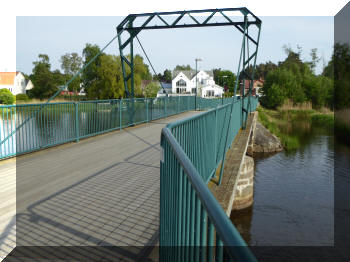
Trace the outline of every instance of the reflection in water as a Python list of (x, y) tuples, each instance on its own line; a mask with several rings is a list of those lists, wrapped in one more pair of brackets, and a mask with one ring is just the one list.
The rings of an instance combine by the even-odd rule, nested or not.
[(288, 152), (284, 151), (268, 157), (261, 157), (255, 158), (254, 203), (252, 207), (244, 212), (235, 212), (231, 215), (231, 219), (248, 244), (261, 246), (276, 245), (296, 245), (321, 246), (334, 244), (334, 138), (332, 129), (305, 121), (299, 120), (295, 122), (290, 122), (284, 127), (284, 131), (297, 136), (301, 145), (299, 149)]

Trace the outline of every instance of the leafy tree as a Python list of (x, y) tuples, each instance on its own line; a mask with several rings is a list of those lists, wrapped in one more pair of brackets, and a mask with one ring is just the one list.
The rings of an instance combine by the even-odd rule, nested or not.
[(233, 92), (236, 80), (236, 75), (232, 72), (229, 70), (213, 69), (214, 79), (215, 83), (225, 88), (225, 91)]
[(15, 101), (15, 97), (11, 92), (11, 91), (5, 88), (1, 89), (0, 90), (0, 104), (10, 105), (14, 103)]
[[(262, 79), (266, 79), (266, 77), (269, 71), (274, 70), (277, 68), (277, 65), (270, 61), (268, 61), (268, 62), (257, 65), (255, 71), (254, 75), (254, 79), (257, 80), (261, 78)], [(249, 74), (252, 74), (253, 65), (250, 65), (247, 71), (248, 71)]]
[(161, 87), (158, 83), (154, 82), (149, 83), (145, 88), (144, 91), (145, 97), (156, 97), (158, 92), (161, 88)]
[[(342, 44), (337, 42), (334, 46), (333, 53), (332, 57), (328, 64), (323, 71), (323, 75), (331, 78), (334, 80), (333, 103), (335, 109), (340, 109), (350, 107), (350, 46), (346, 43)], [(329, 97), (333, 97), (330, 94)]]
[[(100, 79), (99, 80), (98, 72), (98, 68), (101, 64), (101, 56), (105, 53), (103, 53), (99, 56), (84, 69), (81, 75), (81, 78), (82, 86), (87, 94), (88, 99), (95, 99), (96, 91), (98, 88), (97, 84)], [(100, 51), (100, 49), (97, 45), (93, 45), (88, 43), (83, 50), (83, 66), (87, 65)], [(95, 91), (90, 92), (90, 89)]]
[(57, 70), (53, 72), (50, 71), (51, 66), (48, 55), (44, 54), (39, 54), (39, 61), (33, 62), (34, 66), (30, 78), (34, 86), (34, 88), (28, 92), (30, 95), (41, 99), (50, 97), (57, 91), (59, 86), (64, 84), (64, 79), (59, 71)]
[[(66, 53), (65, 55), (61, 56), (60, 63), (61, 61), (61, 67), (64, 72), (66, 77), (66, 81), (69, 81), (74, 75), (78, 73), (81, 68), (82, 64), (82, 57), (81, 57), (76, 53)], [(75, 92), (80, 91), (80, 86), (81, 80), (80, 76), (78, 76), (69, 84), (68, 89)]]
[(89, 88), (89, 95), (97, 99), (114, 99), (123, 97), (124, 93), (124, 89), (120, 67), (120, 59), (116, 56), (103, 54), (100, 59), (101, 64), (97, 69), (97, 79), (96, 84)]
[(292, 71), (282, 67), (280, 67), (275, 70), (269, 72), (267, 76), (266, 80), (262, 89), (263, 96), (262, 101), (263, 105), (269, 108), (276, 108), (277, 106), (281, 106), (285, 99), (288, 98), (292, 99), (294, 103), (297, 103), (305, 101), (305, 96), (296, 76)]
[(165, 69), (163, 73), (163, 77), (162, 81), (165, 82), (170, 83), (172, 80), (172, 74), (170, 70), (166, 69), (166, 71)]
[(274, 83), (272, 83), (272, 84), (269, 88), (265, 88), (263, 91), (263, 95), (264, 94), (261, 100), (262, 104), (263, 105), (268, 108), (275, 108), (282, 105), (284, 102), (286, 98), (284, 91), (278, 84)]
[(170, 70), (166, 69), (167, 70), (164, 70), (163, 74), (158, 73), (158, 75), (154, 75), (153, 78), (153, 80), (157, 80), (161, 82), (165, 82), (170, 83), (172, 80), (172, 74)]
[(29, 99), (29, 97), (25, 94), (17, 94), (16, 97), (16, 101), (28, 101)]
[(175, 68), (175, 70), (182, 71), (187, 71), (192, 70), (191, 66), (189, 65), (177, 65)]
[(143, 80), (151, 80), (152, 78), (152, 76), (149, 70), (149, 69), (148, 65), (145, 64), (143, 59), (142, 56), (141, 56), (137, 54), (137, 55), (134, 56), (134, 74), (138, 74), (141, 78)]
[(310, 66), (311, 70), (315, 73), (315, 71), (317, 64), (320, 60), (320, 58), (317, 53), (317, 48), (313, 48), (312, 50), (311, 48), (310, 54), (312, 61), (310, 62)]

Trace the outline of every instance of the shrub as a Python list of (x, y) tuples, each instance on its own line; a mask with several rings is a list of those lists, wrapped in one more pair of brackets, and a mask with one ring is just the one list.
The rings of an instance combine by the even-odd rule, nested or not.
[(25, 94), (19, 94), (17, 95), (16, 96), (16, 101), (28, 101), (29, 99), (29, 97)]
[(13, 104), (15, 101), (15, 96), (7, 89), (0, 89), (0, 104), (4, 104), (9, 105)]

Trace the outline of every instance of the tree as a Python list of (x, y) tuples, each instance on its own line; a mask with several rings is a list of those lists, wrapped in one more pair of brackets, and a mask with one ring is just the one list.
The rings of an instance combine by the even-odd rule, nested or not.
[(266, 80), (262, 89), (263, 96), (261, 101), (263, 105), (269, 108), (275, 108), (282, 105), (286, 98), (292, 99), (294, 103), (299, 103), (305, 101), (305, 95), (302, 88), (300, 83), (295, 75), (292, 71), (284, 67), (280, 67), (275, 70), (269, 72), (266, 78)]
[(11, 92), (11, 91), (5, 88), (1, 89), (0, 90), (0, 104), (10, 105), (14, 103), (15, 101), (15, 97)]
[(177, 65), (175, 68), (175, 70), (180, 71), (187, 71), (192, 70), (191, 66), (189, 65)]
[(134, 74), (138, 74), (141, 78), (143, 80), (151, 80), (152, 78), (152, 76), (149, 70), (149, 66), (144, 63), (143, 57), (137, 54), (134, 57)]
[[(346, 43), (342, 44), (337, 42), (334, 46), (333, 53), (332, 57), (328, 64), (323, 71), (323, 75), (332, 78), (334, 82), (333, 100), (334, 108), (339, 109), (350, 107), (350, 46)], [(329, 96), (331, 97), (332, 92)]]
[(159, 73), (157, 74), (159, 75), (153, 75), (152, 79), (155, 80), (162, 82), (165, 82), (170, 83), (172, 80), (172, 74), (170, 70), (166, 69), (165, 71), (164, 69), (163, 75)]
[(315, 73), (315, 71), (317, 64), (320, 60), (320, 58), (317, 53), (317, 48), (313, 48), (312, 50), (311, 48), (310, 54), (312, 61), (310, 62), (310, 66), (311, 70)]
[(161, 87), (158, 83), (152, 82), (150, 83), (145, 87), (144, 91), (145, 97), (156, 97), (158, 92), (161, 88)]
[(98, 80), (96, 81), (96, 85), (89, 89), (89, 95), (97, 99), (111, 99), (122, 98), (124, 94), (124, 89), (122, 77), (120, 67), (120, 59), (116, 56), (103, 54), (100, 59), (101, 64), (97, 69), (97, 76)]
[[(81, 80), (82, 86), (87, 94), (88, 99), (95, 99), (96, 90), (98, 89), (97, 82), (100, 80), (98, 74), (98, 68), (101, 64), (101, 56), (105, 53), (103, 53), (99, 56), (84, 69), (81, 75)], [(87, 65), (101, 50), (100, 49), (97, 45), (93, 45), (88, 43), (83, 50), (83, 66)], [(90, 89), (95, 91), (90, 92)]]
[(166, 71), (165, 69), (163, 73), (163, 77), (162, 81), (165, 82), (170, 83), (172, 80), (172, 74), (170, 70), (166, 69)]
[[(266, 77), (269, 71), (271, 71), (277, 68), (277, 65), (270, 61), (268, 61), (268, 62), (257, 65), (255, 71), (254, 75), (254, 79), (257, 80), (261, 78), (262, 79), (266, 79)], [(250, 75), (252, 74), (253, 65), (250, 65), (247, 70)]]
[[(66, 53), (65, 55), (61, 56), (60, 63), (61, 61), (61, 67), (65, 74), (66, 80), (67, 81), (69, 81), (74, 75), (78, 73), (81, 68), (82, 64), (82, 57), (81, 57), (76, 53)], [(81, 76), (78, 76), (69, 84), (68, 89), (75, 92), (80, 91)]]
[(213, 69), (214, 80), (216, 84), (217, 84), (224, 87), (225, 89), (225, 91), (233, 92), (236, 81), (236, 75), (232, 72), (229, 70), (221, 70), (221, 68), (217, 69)]
[(54, 73), (50, 71), (51, 66), (48, 55), (44, 54), (39, 54), (39, 60), (34, 62), (33, 61), (34, 66), (30, 78), (34, 86), (34, 88), (28, 92), (30, 95), (41, 99), (50, 97), (57, 92), (59, 86), (64, 84), (64, 79), (59, 71), (57, 69)]
[(263, 106), (267, 107), (268, 108), (275, 108), (282, 105), (284, 102), (286, 98), (284, 91), (278, 84), (274, 83), (268, 88), (265, 88), (265, 90), (263, 90), (263, 94), (264, 94), (261, 100)]

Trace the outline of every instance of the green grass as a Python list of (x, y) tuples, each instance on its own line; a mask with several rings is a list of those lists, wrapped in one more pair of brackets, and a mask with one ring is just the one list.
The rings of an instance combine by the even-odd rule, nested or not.
[[(311, 122), (322, 125), (332, 127), (334, 124), (334, 114), (323, 114), (317, 111), (313, 110), (307, 110), (303, 109), (299, 110), (294, 109), (286, 110), (271, 110), (264, 108), (260, 106), (258, 109), (259, 115), (259, 120), (269, 131), (275, 135), (280, 139), (283, 146), (286, 150), (293, 150), (299, 148), (301, 144), (297, 136), (295, 136), (282, 132), (281, 127), (291, 121), (298, 120), (308, 120)], [(342, 123), (338, 124), (338, 128), (345, 137), (350, 131), (350, 127), (345, 127)]]
[(334, 114), (314, 114), (311, 116), (311, 120), (316, 123), (329, 126), (334, 126), (335, 123), (334, 118)]
[(281, 112), (276, 110), (270, 110), (260, 107), (256, 110), (259, 112), (258, 117), (259, 120), (268, 130), (279, 138), (283, 146), (287, 151), (294, 150), (300, 147), (300, 143), (297, 137), (282, 132), (278, 124), (282, 124), (288, 121), (292, 118), (300, 117), (308, 112), (302, 112), (286, 111)]

